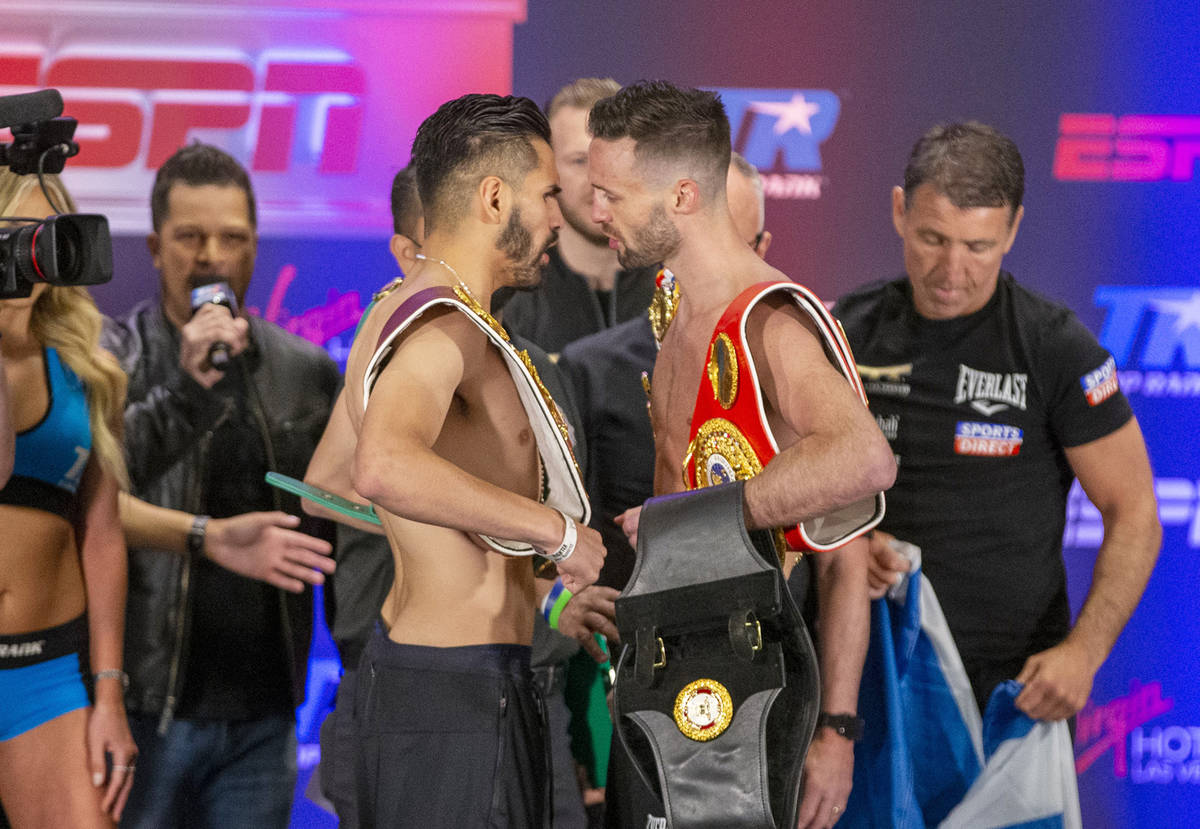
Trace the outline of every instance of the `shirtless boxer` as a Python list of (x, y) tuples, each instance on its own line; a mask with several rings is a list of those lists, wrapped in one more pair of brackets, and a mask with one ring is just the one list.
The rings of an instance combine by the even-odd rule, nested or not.
[(470, 94), (442, 106), (419, 130), (412, 150), (426, 222), (422, 264), (377, 305), (357, 337), (347, 367), (347, 410), (357, 437), (352, 484), (376, 507), (403, 579), (386, 611), (387, 636), (377, 630), (362, 659), (356, 702), (362, 746), (357, 777), (360, 818), (363, 826), (543, 826), (545, 770), (540, 712), (529, 677), (528, 660), (535, 606), (533, 568), (523, 553), (537, 551), (555, 558), (564, 583), (581, 587), (595, 580), (605, 553), (598, 534), (585, 525), (586, 505), (569, 453), (547, 425), (553, 405), (529, 399), (533, 381), (525, 367), (516, 369), (504, 339), (485, 312), (495, 287), (533, 283), (561, 220), (547, 123), (528, 99)]
[[(592, 219), (603, 225), (625, 268), (662, 262), (677, 280), (680, 297), (675, 315), (663, 338), (654, 373), (650, 407), (656, 447), (655, 494), (685, 490), (680, 468), (689, 450), (689, 431), (714, 329), (727, 307), (746, 289), (759, 283), (788, 281), (786, 276), (763, 261), (736, 231), (726, 200), (726, 174), (730, 161), (730, 125), (715, 93), (678, 89), (664, 82), (637, 83), (594, 105), (590, 118), (589, 174), (595, 190)], [(744, 488), (744, 511), (749, 528), (788, 528), (869, 498), (890, 486), (896, 473), (892, 453), (864, 404), (827, 358), (815, 324), (785, 292), (768, 294), (749, 314), (745, 337), (755, 364), (768, 425), (781, 450)], [(836, 570), (836, 578), (817, 578), (820, 588), (817, 636), (821, 642), (822, 708), (825, 714), (853, 716), (868, 629), (866, 544), (855, 542), (835, 552), (815, 555), (815, 567)], [(827, 827), (836, 822), (849, 794), (854, 747), (836, 727), (818, 729), (805, 764), (804, 800), (799, 819), (802, 826)], [(625, 531), (635, 538), (638, 512), (627, 513)]]

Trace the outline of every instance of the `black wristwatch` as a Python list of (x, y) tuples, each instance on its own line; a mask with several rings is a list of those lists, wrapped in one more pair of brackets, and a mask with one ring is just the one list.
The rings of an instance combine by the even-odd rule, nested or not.
[(821, 711), (817, 723), (818, 728), (823, 727), (831, 728), (840, 736), (851, 741), (862, 740), (865, 724), (863, 719), (853, 714), (833, 714)]

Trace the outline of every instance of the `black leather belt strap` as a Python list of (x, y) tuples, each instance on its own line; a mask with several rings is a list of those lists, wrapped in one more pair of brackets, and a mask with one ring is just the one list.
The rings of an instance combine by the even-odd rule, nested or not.
[[(796, 823), (803, 762), (820, 707), (816, 657), (809, 637), (779, 569), (770, 532), (748, 533), (743, 520), (742, 482), (652, 499), (644, 506), (639, 525), (638, 560), (628, 585), (616, 603), (617, 624), (625, 647), (618, 662), (614, 701), (617, 717), (616, 760), (633, 768), (635, 783), (650, 795), (641, 812), (618, 815), (619, 825), (647, 826), (647, 817), (664, 816), (671, 829), (767, 829)], [(705, 731), (675, 709), (695, 685), (717, 688), (728, 695), (733, 718), (725, 725)], [(702, 703), (699, 716), (710, 710)]]

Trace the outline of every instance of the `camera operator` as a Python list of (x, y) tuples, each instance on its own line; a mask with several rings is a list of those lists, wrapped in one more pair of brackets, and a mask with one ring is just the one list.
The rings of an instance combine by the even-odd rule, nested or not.
[[(302, 564), (293, 568), (294, 582), (264, 584), (229, 571), (213, 560), (207, 521), (259, 513), (269, 530), (286, 529), (299, 547), (328, 552), (328, 544), (292, 531), (297, 519), (279, 513), (286, 497), (263, 482), (266, 470), (301, 476), (329, 414), (340, 379), (334, 362), (320, 349), (263, 320), (237, 315), (252, 275), (257, 241), (254, 195), (248, 175), (237, 161), (215, 147), (197, 144), (181, 148), (159, 168), (151, 198), (153, 230), (147, 241), (160, 277), (161, 297), (141, 302), (126, 318), (107, 327), (105, 340), (131, 378), (125, 418), (132, 495), (155, 506), (148, 510), (127, 498), (126, 525), (131, 541), (147, 546), (131, 548), (128, 658), (130, 723), (142, 753), (141, 777), (131, 795), (124, 825), (161, 827), (177, 825), (287, 827), (296, 774), (293, 708), (302, 701), (312, 613), (312, 592), (283, 592), (274, 585), (295, 587), (322, 577)], [(232, 295), (237, 304), (193, 303), (194, 290), (225, 282), (216, 293)], [(180, 534), (177, 509), (193, 515), (186, 532), (187, 556), (170, 553)], [(332, 538), (332, 528), (307, 520), (302, 526)], [(229, 357), (223, 367), (214, 364), (218, 349)], [(288, 498), (288, 511), (299, 515), (298, 504)]]
[[(133, 779), (136, 752), (123, 707), (122, 647), (126, 590), (126, 558), (117, 505), (118, 486), (126, 479), (119, 434), (125, 378), (112, 356), (98, 348), (102, 317), (84, 287), (34, 283), (28, 296), (0, 298), (0, 510), (0, 736), (0, 797), (4, 811), (16, 826), (111, 827), (120, 816)], [(56, 213), (33, 176), (0, 171), (0, 207), (4, 216), (41, 217)], [(58, 206), (75, 207), (57, 175), (47, 175), (45, 184)], [(94, 704), (90, 704), (84, 671), (91, 671)]]

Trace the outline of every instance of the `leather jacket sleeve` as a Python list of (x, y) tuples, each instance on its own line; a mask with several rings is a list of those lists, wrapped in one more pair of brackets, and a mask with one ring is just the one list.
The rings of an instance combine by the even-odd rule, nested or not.
[(227, 409), (221, 397), (211, 393), (178, 367), (176, 349), (161, 347), (161, 343), (150, 344), (146, 340), (164, 338), (168, 333), (152, 319), (157, 309), (139, 309), (123, 321), (106, 320), (101, 344), (116, 356), (129, 379), (124, 420), (127, 461), (133, 492), (143, 491), (191, 451), (201, 436), (219, 422)]

